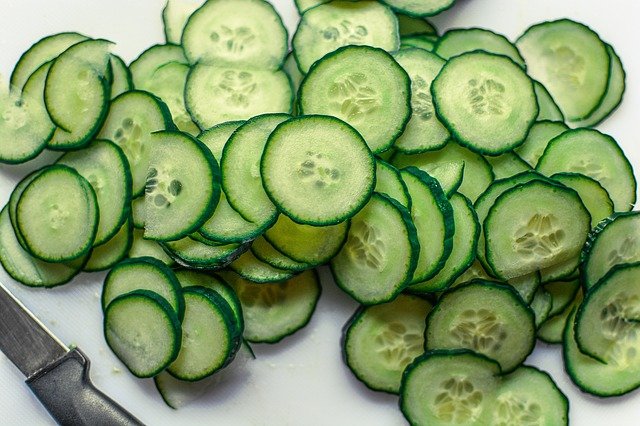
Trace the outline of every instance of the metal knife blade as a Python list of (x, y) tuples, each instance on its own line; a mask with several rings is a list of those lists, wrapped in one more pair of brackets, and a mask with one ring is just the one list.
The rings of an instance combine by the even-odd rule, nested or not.
[(0, 349), (25, 376), (29, 377), (64, 356), (70, 350), (59, 340), (18, 300), (0, 283)]

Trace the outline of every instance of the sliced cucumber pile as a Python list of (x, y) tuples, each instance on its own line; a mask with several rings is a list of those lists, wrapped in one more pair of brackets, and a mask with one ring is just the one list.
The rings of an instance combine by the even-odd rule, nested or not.
[(36, 42), (17, 62), (8, 88), (0, 87), (0, 164), (25, 163), (46, 150), (65, 151), (54, 163), (32, 171), (17, 185), (0, 214), (0, 262), (12, 278), (32, 288), (66, 284), (81, 271), (108, 271), (101, 291), (105, 341), (136, 377), (152, 377), (166, 404), (178, 408), (245, 365), (231, 361), (251, 358), (251, 344), (274, 344), (307, 326), (322, 292), (318, 268), (325, 268), (337, 286), (359, 306), (343, 330), (342, 351), (346, 365), (367, 388), (399, 395), (402, 414), (414, 425), (568, 425), (568, 401), (547, 373), (523, 365), (538, 340), (562, 344), (567, 373), (581, 390), (599, 396), (622, 395), (640, 386), (640, 212), (633, 212), (638, 187), (631, 163), (614, 138), (592, 128), (619, 107), (625, 87), (625, 72), (618, 53), (588, 26), (566, 19), (533, 25), (516, 41), (482, 28), (450, 29), (441, 36), (426, 18), (451, 7), (455, 0), (295, 0), (301, 17), (288, 51), (288, 32), (275, 8), (265, 0), (169, 0), (162, 13), (166, 42), (147, 49), (128, 65), (112, 52), (113, 43), (75, 33), (59, 33)]

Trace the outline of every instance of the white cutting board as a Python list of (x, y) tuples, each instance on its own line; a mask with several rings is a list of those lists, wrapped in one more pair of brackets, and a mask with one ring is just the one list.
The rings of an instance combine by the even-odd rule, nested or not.
[[(101, 331), (100, 286), (105, 274), (82, 275), (68, 285), (52, 290), (32, 290), (15, 283), (1, 269), (0, 278), (63, 341), (82, 347), (92, 361), (93, 381), (148, 425), (192, 425), (205, 424), (228, 425), (375, 425), (386, 426), (407, 424), (398, 410), (396, 397), (372, 392), (356, 381), (341, 361), (339, 341), (341, 328), (357, 305), (338, 290), (324, 270), (323, 279), (324, 291), (315, 316), (304, 330), (276, 345), (254, 345), (257, 358), (238, 381), (178, 411), (166, 408), (150, 380), (139, 380), (129, 374), (106, 346)], [(640, 3), (632, 0), (459, 0), (456, 7), (433, 20), (441, 31), (451, 27), (474, 26), (490, 28), (514, 39), (532, 23), (568, 16), (589, 25), (616, 48), (626, 66), (628, 86), (623, 106), (599, 128), (614, 136), (625, 150), (636, 170), (640, 171), (640, 146), (637, 141), (640, 100), (640, 56), (637, 49), (640, 36)], [(160, 18), (164, 0), (1, 0), (0, 5), (0, 74), (7, 78), (21, 53), (42, 36), (64, 31), (75, 31), (116, 41), (115, 51), (129, 62), (150, 45), (164, 41)], [(640, 391), (621, 398), (603, 400), (581, 394), (564, 373), (559, 348), (540, 344), (527, 362), (549, 371), (571, 401), (571, 423), (576, 426), (635, 426), (640, 424)], [(23, 383), (23, 377), (4, 356), (0, 354), (0, 425), (29, 425), (52, 424), (51, 420)], [(42, 159), (23, 166), (0, 166), (0, 206), (5, 204), (14, 185), (30, 170), (43, 163)], [(291, 33), (298, 19), (292, 0), (273, 0)]]

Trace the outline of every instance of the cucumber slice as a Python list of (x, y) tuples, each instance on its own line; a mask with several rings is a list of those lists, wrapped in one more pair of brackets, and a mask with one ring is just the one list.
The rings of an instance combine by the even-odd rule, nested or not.
[(112, 80), (110, 96), (111, 100), (128, 91), (133, 89), (133, 82), (131, 73), (128, 67), (120, 57), (112, 54), (110, 57), (110, 64), (112, 71)]
[[(374, 153), (384, 152), (391, 147), (404, 130), (411, 115), (410, 99), (411, 93), (411, 80), (402, 67), (384, 50), (368, 46), (345, 46), (324, 57), (311, 68), (302, 83), (299, 92), (299, 109), (301, 114), (321, 114), (334, 116), (350, 124), (360, 133)], [(368, 2), (352, 3), (356, 5)]]
[(245, 67), (276, 70), (280, 68), (287, 52), (288, 35), (280, 17), (272, 5), (268, 2), (260, 0), (209, 0), (194, 12), (188, 20), (183, 32), (181, 41), (186, 55), (191, 64), (213, 64), (221, 66)]
[(627, 213), (618, 213), (598, 224), (590, 233), (582, 251), (581, 280), (583, 285), (586, 290), (593, 288), (615, 265), (632, 263), (640, 261), (640, 238), (637, 233), (640, 228), (640, 212), (631, 212)]
[(430, 174), (438, 179), (442, 187), (447, 189), (447, 195), (455, 191), (458, 184), (457, 191), (464, 195), (472, 201), (476, 200), (481, 193), (489, 186), (494, 179), (494, 175), (491, 166), (484, 157), (465, 148), (450, 140), (445, 147), (439, 150), (415, 155), (409, 155), (397, 154), (392, 157), (391, 164), (400, 169), (410, 166), (414, 166)]
[[(320, 226), (334, 225), (344, 221), (356, 214), (368, 201), (375, 185), (375, 160), (363, 138), (349, 125), (333, 117), (325, 116), (305, 116), (291, 119), (279, 125), (268, 138), (260, 163), (260, 173), (265, 192), (278, 209), (298, 223)], [(223, 157), (223, 167), (233, 160), (230, 152), (239, 130), (226, 147)], [(227, 184), (225, 188), (231, 204), (241, 213), (248, 211), (232, 195)], [(234, 177), (225, 175), (225, 183)], [(253, 160), (248, 158), (248, 165), (253, 166)], [(254, 197), (250, 204), (257, 204)], [(246, 142), (243, 146), (246, 153)], [(223, 173), (229, 168), (223, 168)]]
[(316, 270), (309, 270), (286, 281), (275, 283), (267, 283), (257, 284), (247, 280), (232, 272), (224, 272), (220, 275), (231, 285), (237, 294), (242, 304), (245, 322), (244, 336), (247, 341), (259, 343), (276, 343), (306, 326), (310, 320), (319, 299), (321, 292), (320, 282)]
[(310, 268), (311, 265), (304, 263), (297, 262), (280, 252), (261, 235), (252, 242), (251, 249), (252, 254), (259, 260), (275, 268), (295, 272), (300, 272)]
[(406, 185), (402, 179), (399, 171), (395, 167), (380, 159), (376, 159), (376, 185), (374, 189), (375, 192), (382, 193), (394, 199), (409, 210), (411, 207), (411, 200)]
[(366, 45), (390, 51), (397, 51), (400, 44), (397, 21), (392, 11), (387, 7), (375, 1), (334, 1), (311, 8), (303, 13), (292, 41), (293, 51), (300, 70), (304, 74), (308, 73), (312, 65), (327, 54), (347, 45)]
[(537, 119), (538, 121), (542, 121), (546, 120), (564, 122), (565, 118), (563, 113), (560, 109), (547, 89), (538, 81), (534, 80), (534, 88), (536, 95), (539, 109), (539, 113)]
[(518, 155), (511, 151), (494, 157), (488, 156), (486, 158), (493, 170), (495, 179), (502, 179), (510, 177), (533, 169), (528, 163), (521, 159)]
[(7, 207), (10, 220), (17, 239), (22, 248), (26, 250), (26, 244), (22, 235), (20, 234), (17, 222), (17, 208), (18, 202), (24, 191), (27, 187), (42, 171), (47, 169), (46, 165), (45, 167), (37, 170), (29, 174), (18, 183), (11, 194)]
[(147, 257), (124, 260), (111, 269), (104, 282), (101, 298), (101, 304), (104, 311), (108, 306), (117, 297), (135, 290), (148, 290), (162, 297), (175, 312), (180, 320), (184, 315), (184, 299), (180, 290), (180, 285), (173, 271), (164, 264), (156, 259)]
[(283, 269), (276, 268), (256, 258), (250, 250), (244, 253), (228, 265), (227, 267), (246, 279), (256, 283), (264, 283), (285, 281), (293, 277), (294, 273)]
[(411, 220), (410, 212), (394, 200), (384, 195), (374, 193), (368, 204), (352, 219), (347, 240), (342, 249), (331, 261), (331, 271), (338, 286), (360, 303), (368, 305), (386, 302), (395, 298), (409, 283), (416, 269), (420, 249), (415, 227)]
[(477, 280), (444, 293), (439, 302), (429, 314), (425, 336), (425, 349), (470, 349), (497, 361), (504, 372), (512, 371), (520, 365), (533, 350), (535, 343), (535, 331), (534, 314), (514, 289), (509, 286), (485, 281)]
[(492, 424), (485, 421), (486, 412), (494, 399), (494, 395), (498, 386), (499, 365), (494, 361), (470, 351), (462, 350), (451, 351), (438, 350), (428, 352), (414, 360), (404, 372), (400, 392), (400, 409), (411, 425), (465, 425)]
[(122, 149), (128, 161), (132, 176), (132, 196), (137, 197), (143, 194), (149, 165), (151, 151), (150, 142), (152, 133), (173, 128), (173, 124), (171, 120), (171, 115), (166, 105), (156, 97), (147, 92), (137, 91), (130, 91), (116, 98), (111, 104), (108, 115), (102, 128), (98, 134), (98, 138), (112, 141)]
[(526, 68), (525, 62), (518, 50), (504, 35), (496, 33), (490, 30), (481, 28), (459, 28), (448, 31), (439, 38), (435, 48), (434, 53), (446, 60), (464, 53), (480, 50), (490, 53), (506, 56), (510, 58), (522, 68)]
[(106, 270), (111, 268), (121, 261), (129, 254), (133, 241), (133, 228), (132, 221), (129, 219), (123, 224), (118, 232), (109, 240), (100, 245), (94, 246), (83, 270), (87, 272), (96, 272)]
[(88, 182), (71, 168), (60, 165), (53, 165), (44, 170), (26, 187), (19, 200), (16, 209), (17, 228), (24, 239), (25, 247), (32, 255), (42, 260), (52, 262), (64, 262), (80, 258), (90, 250), (96, 234), (99, 217), (95, 193)]
[(152, 78), (156, 70), (163, 65), (174, 62), (188, 64), (181, 45), (168, 43), (163, 45), (154, 45), (143, 52), (130, 64), (130, 69), (135, 88), (139, 89), (147, 84)]
[(517, 64), (508, 57), (477, 51), (460, 55), (449, 60), (432, 84), (432, 93), (436, 112), (439, 118), (459, 142), (470, 149), (483, 154), (497, 155), (510, 150), (523, 143), (538, 114), (538, 108), (532, 81)]
[(295, 261), (312, 265), (321, 265), (328, 262), (339, 252), (346, 240), (349, 226), (347, 221), (336, 225), (319, 227), (299, 224), (284, 215), (280, 215), (275, 224), (264, 233), (264, 237), (278, 250)]
[(424, 351), (424, 333), (426, 316), (433, 306), (430, 302), (419, 297), (408, 295), (400, 295), (393, 301), (378, 305), (359, 308), (344, 327), (342, 344), (344, 361), (354, 375), (370, 389), (397, 394), (400, 389), (402, 374), (406, 367)]
[(453, 210), (451, 205), (438, 182), (426, 173), (414, 167), (410, 167), (401, 170), (401, 176), (406, 185), (411, 198), (413, 200), (410, 211), (412, 220), (416, 228), (418, 242), (420, 247), (417, 266), (411, 279), (411, 284), (421, 283), (434, 277), (444, 266), (452, 251), (455, 228)]
[(156, 259), (169, 266), (173, 266), (175, 262), (165, 251), (158, 242), (145, 239), (143, 230), (135, 229), (133, 231), (133, 241), (129, 253), (129, 258), (151, 257)]
[(287, 120), (291, 116), (284, 114), (268, 114), (252, 118), (236, 130), (224, 146), (221, 159), (222, 187), (229, 205), (241, 215), (246, 221), (251, 222), (258, 228), (265, 228), (274, 223), (279, 211), (269, 198), (261, 178), (261, 161), (269, 136), (278, 125)]
[(436, 55), (421, 49), (408, 49), (398, 51), (394, 56), (397, 62), (401, 65), (411, 78), (411, 99), (412, 115), (402, 135), (395, 141), (394, 148), (399, 151), (407, 154), (423, 152), (441, 148), (446, 144), (450, 136), (448, 130), (436, 117), (430, 90), (431, 84), (446, 62)]
[(585, 242), (590, 228), (591, 217), (576, 192), (571, 189), (540, 180), (534, 180), (511, 188), (498, 197), (490, 209), (484, 222), (484, 228), (486, 259), (492, 270), (500, 279), (509, 279), (527, 274), (576, 258)]
[(32, 256), (22, 248), (16, 237), (10, 220), (8, 207), (5, 207), (0, 214), (0, 262), (7, 273), (13, 278), (26, 286), (35, 287), (53, 287), (67, 283), (81, 271), (83, 263), (86, 257), (70, 263), (50, 263), (42, 261)]
[(81, 34), (73, 32), (64, 32), (45, 37), (36, 42), (21, 56), (12, 73), (10, 79), (10, 86), (17, 89), (21, 90), (27, 81), (34, 72), (44, 64), (53, 60), (65, 51), (70, 47), (82, 41), (87, 40), (87, 37)]
[(634, 371), (640, 370), (640, 360), (638, 352), (638, 331), (640, 327), (640, 262), (615, 266), (592, 288), (587, 293), (575, 317), (575, 338), (581, 352), (607, 364)]
[(181, 290), (185, 300), (185, 315), (182, 321), (182, 339), (179, 354), (175, 361), (167, 367), (167, 372), (180, 380), (195, 381), (200, 380), (223, 368), (232, 361), (240, 345), (242, 332), (235, 321), (235, 317), (229, 305), (221, 295), (211, 289), (196, 286)]
[(167, 43), (180, 44), (184, 28), (190, 16), (203, 4), (204, 0), (168, 0), (163, 10), (162, 15), (163, 24), (165, 36)]
[(551, 141), (545, 150), (536, 167), (539, 172), (546, 175), (550, 175), (560, 172), (574, 172), (583, 174), (598, 181), (608, 193), (612, 200), (616, 211), (627, 211), (632, 208), (636, 200), (636, 193), (637, 185), (631, 164), (617, 143), (612, 137), (591, 129), (576, 129), (565, 132)]
[(146, 290), (137, 290), (130, 293), (119, 296), (107, 306), (104, 317), (104, 334), (107, 343), (116, 356), (120, 359), (133, 375), (141, 378), (152, 377), (159, 373), (175, 360), (178, 354), (182, 337), (180, 322), (175, 312), (161, 296)]
[(564, 122), (558, 121), (539, 121), (532, 126), (528, 135), (523, 144), (515, 148), (514, 152), (531, 166), (535, 167), (550, 141), (569, 129)]
[(241, 68), (233, 68), (200, 64), (195, 64), (189, 73), (185, 89), (185, 95), (186, 107), (195, 123), (203, 129), (207, 129), (217, 124), (228, 121), (245, 120), (260, 114), (273, 113), (291, 113), (293, 96), (290, 82), (286, 74), (280, 70), (273, 71), (261, 69)]
[(174, 261), (183, 266), (193, 269), (218, 269), (227, 265), (237, 258), (249, 248), (248, 244), (241, 245), (236, 243), (216, 246), (203, 243), (188, 237), (179, 240), (163, 243), (166, 252)]
[(587, 176), (577, 173), (559, 173), (551, 176), (551, 178), (570, 188), (574, 189), (579, 195), (585, 206), (589, 212), (591, 217), (591, 228), (595, 227), (599, 222), (613, 214), (614, 212), (613, 202), (606, 191), (599, 182)]
[(145, 200), (145, 238), (156, 240), (177, 240), (197, 230), (212, 215), (220, 195), (220, 173), (218, 165), (208, 149), (201, 142), (187, 134), (175, 132), (160, 132), (152, 134), (149, 141), (156, 147), (150, 158), (147, 178)]
[(51, 120), (46, 109), (42, 96), (45, 86), (46, 78), (52, 63), (45, 63), (29, 77), (20, 96), (10, 91), (6, 93), (4, 87), (0, 89), (0, 163), (13, 164), (23, 163), (34, 158), (40, 154), (46, 146), (48, 141), (52, 136), (56, 126)]
[(384, 0), (382, 1), (394, 9), (394, 11), (400, 12), (412, 16), (431, 16), (436, 15), (452, 7), (456, 0)]
[(455, 193), (450, 199), (450, 203), (453, 210), (453, 219), (455, 231), (452, 240), (452, 250), (443, 267), (434, 277), (426, 281), (414, 284), (409, 287), (408, 291), (419, 293), (441, 291), (449, 287), (463, 272), (469, 268), (475, 259), (477, 244), (480, 233), (480, 224), (472, 204), (467, 198), (460, 194)]
[(533, 25), (517, 40), (516, 45), (527, 63), (528, 73), (535, 79), (541, 82), (549, 91), (567, 119), (571, 121), (581, 120), (587, 117), (597, 108), (605, 94), (609, 73), (610, 59), (605, 45), (594, 31), (582, 24), (568, 19), (562, 19)]
[(102, 140), (95, 140), (85, 148), (72, 152), (67, 153), (58, 159), (57, 163), (73, 168), (90, 183), (96, 195), (99, 212), (99, 221), (94, 243), (95, 246), (101, 245), (111, 239), (120, 229), (130, 215), (131, 195), (131, 185), (132, 179), (127, 160), (121, 149), (110, 141)]

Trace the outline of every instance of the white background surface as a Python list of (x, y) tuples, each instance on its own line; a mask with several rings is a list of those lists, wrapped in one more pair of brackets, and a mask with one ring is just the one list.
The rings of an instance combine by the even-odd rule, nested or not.
[[(166, 408), (150, 380), (139, 380), (130, 375), (108, 349), (102, 336), (99, 294), (103, 274), (83, 275), (67, 286), (51, 290), (33, 290), (19, 286), (1, 270), (0, 279), (64, 341), (81, 347), (92, 359), (92, 376), (95, 384), (149, 425), (191, 425), (206, 424), (229, 425), (406, 425), (398, 409), (396, 397), (372, 392), (355, 380), (341, 361), (339, 345), (340, 329), (355, 308), (356, 304), (339, 292), (324, 273), (324, 291), (317, 312), (306, 329), (274, 346), (254, 345), (258, 358), (235, 383), (209, 394), (197, 403), (178, 411)], [(614, 46), (621, 57), (627, 72), (627, 90), (622, 107), (601, 126), (601, 130), (614, 136), (625, 150), (636, 170), (640, 170), (640, 149), (638, 143), (638, 112), (640, 108), (640, 55), (637, 50), (640, 37), (640, 2), (628, 0), (459, 0), (456, 7), (433, 20), (441, 31), (451, 27), (478, 26), (501, 32), (513, 40), (532, 23), (567, 16), (589, 25)], [(107, 38), (117, 43), (114, 50), (128, 62), (149, 46), (164, 41), (160, 18), (164, 0), (0, 0), (0, 73), (7, 79), (20, 54), (41, 37), (61, 31), (77, 31), (95, 37)], [(564, 373), (559, 348), (540, 344), (527, 362), (549, 371), (571, 401), (571, 424), (577, 426), (634, 426), (640, 424), (640, 392), (607, 401), (580, 394)], [(0, 353), (0, 425), (36, 425), (53, 423), (27, 388), (21, 373)], [(7, 202), (11, 190), (21, 177), (38, 166), (33, 162), (23, 166), (0, 166), (0, 206)], [(298, 18), (292, 0), (273, 0), (290, 30), (294, 28)]]

